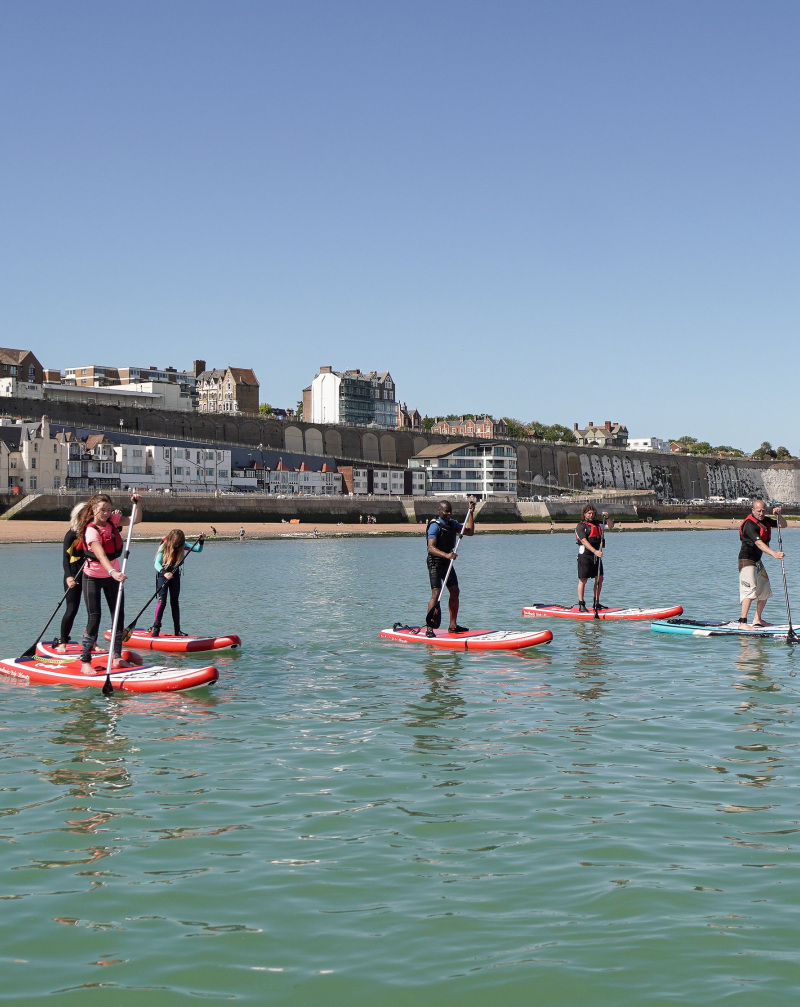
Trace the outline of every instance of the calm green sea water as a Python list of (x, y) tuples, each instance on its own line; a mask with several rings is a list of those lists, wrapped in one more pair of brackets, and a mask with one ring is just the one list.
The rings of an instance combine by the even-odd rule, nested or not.
[[(798, 940), (798, 652), (779, 642), (659, 637), (645, 625), (523, 621), (522, 604), (575, 599), (574, 545), (569, 536), (476, 536), (461, 547), (462, 622), (474, 628), (550, 627), (554, 643), (523, 654), (457, 654), (377, 641), (381, 627), (422, 618), (428, 591), (421, 539), (211, 543), (202, 556), (190, 557), (183, 591), (184, 629), (242, 633), (244, 650), (218, 659), (221, 681), (209, 691), (138, 698), (0, 681), (0, 930), (3, 939), (0, 1002), (176, 1006), (204, 1001), (280, 1005), (595, 1005), (740, 1004), (786, 1007), (800, 987)], [(735, 617), (737, 537), (731, 532), (627, 533), (609, 535), (605, 602), (624, 604), (682, 603), (689, 616)], [(16, 655), (34, 640), (61, 593), (58, 546), (0, 549), (3, 654)], [(152, 591), (152, 546), (136, 546), (130, 562), (129, 616)], [(800, 534), (787, 532), (787, 573), (800, 619)], [(766, 610), (776, 621), (785, 613), (779, 563), (769, 561), (775, 595)]]

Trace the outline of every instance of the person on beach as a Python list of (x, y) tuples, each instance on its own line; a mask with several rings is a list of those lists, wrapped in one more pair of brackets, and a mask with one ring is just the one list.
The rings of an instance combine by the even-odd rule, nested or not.
[[(455, 548), (459, 533), (463, 530), (463, 534), (468, 537), (474, 535), (474, 514), (475, 502), (470, 499), (468, 517), (464, 526), (452, 518), (452, 508), (449, 501), (440, 501), (437, 517), (428, 522), (426, 529), (427, 553), (427, 565), (431, 589), (431, 595), (427, 610), (429, 614), (436, 604), (445, 578), (449, 594), (449, 632), (454, 633), (466, 632), (467, 628), (458, 625), (457, 620), (460, 593), (455, 567), (450, 568), (451, 561), (457, 558)], [(427, 636), (434, 636), (433, 628), (428, 627)]]
[(586, 503), (581, 512), (581, 520), (576, 524), (575, 535), (579, 546), (577, 562), (578, 566), (578, 611), (584, 613), (588, 611), (585, 602), (585, 590), (588, 579), (595, 579), (594, 599), (593, 603), (596, 610), (602, 610), (605, 606), (600, 605), (599, 600), (603, 582), (603, 567), (602, 560), (604, 541), (604, 524), (610, 531), (614, 526), (607, 512), (602, 512), (602, 521), (598, 523), (596, 508), (592, 503)]
[(186, 545), (184, 532), (180, 529), (172, 529), (163, 540), (157, 551), (154, 564), (157, 573), (156, 590), (156, 604), (153, 627), (149, 630), (154, 637), (160, 636), (163, 617), (166, 607), (167, 598), (169, 595), (174, 632), (174, 636), (188, 636), (181, 629), (180, 605), (179, 600), (184, 558), (190, 552), (202, 552), (206, 534), (200, 534), (198, 541), (191, 546)]
[(752, 503), (751, 512), (740, 525), (740, 549), (738, 558), (739, 580), (739, 593), (741, 605), (739, 624), (746, 624), (752, 601), (756, 600), (756, 613), (751, 624), (752, 629), (771, 625), (762, 618), (764, 608), (772, 593), (768, 576), (761, 559), (765, 553), (777, 559), (783, 559), (785, 554), (770, 548), (771, 529), (775, 527), (786, 528), (787, 524), (778, 505), (773, 510), (774, 517), (766, 517), (766, 506), (762, 498), (755, 498)]
[(62, 552), (63, 576), (63, 585), (65, 593), (65, 610), (61, 620), (60, 635), (55, 649), (60, 653), (66, 653), (71, 631), (81, 603), (82, 585), (82, 574), (85, 557), (83, 550), (77, 549), (76, 544), (78, 540), (78, 520), (86, 504), (78, 503), (72, 509), (70, 516), (70, 526), (64, 538)]
[[(78, 518), (77, 531), (78, 546), (88, 555), (83, 574), (83, 596), (86, 604), (88, 620), (82, 639), (81, 672), (86, 675), (94, 675), (95, 671), (91, 664), (91, 658), (97, 639), (101, 616), (101, 595), (104, 595), (113, 618), (120, 586), (128, 577), (120, 571), (119, 558), (124, 550), (121, 529), (130, 524), (130, 518), (123, 517), (120, 511), (113, 511), (111, 498), (106, 494), (97, 494), (88, 501)], [(124, 607), (121, 602), (116, 634), (112, 643), (116, 667), (128, 667), (128, 663), (121, 660), (124, 617)], [(135, 524), (141, 520), (141, 510), (137, 509)], [(133, 493), (130, 501), (138, 503), (139, 497)]]

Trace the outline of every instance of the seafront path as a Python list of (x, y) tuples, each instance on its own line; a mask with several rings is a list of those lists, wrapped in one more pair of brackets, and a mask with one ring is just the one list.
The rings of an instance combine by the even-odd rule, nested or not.
[[(215, 539), (210, 529), (212, 523), (217, 530), (216, 540), (238, 539), (241, 527), (245, 528), (245, 540), (276, 539), (306, 539), (315, 537), (313, 523), (305, 522), (298, 524), (246, 522), (245, 523), (187, 522), (180, 524), (190, 542), (205, 531), (209, 542)], [(62, 541), (67, 529), (65, 521), (0, 521), (0, 544), (27, 543), (53, 543)], [(424, 532), (423, 524), (385, 524), (367, 525), (357, 524), (320, 524), (316, 526), (317, 538), (343, 537), (422, 536)], [(740, 519), (699, 519), (672, 519), (647, 523), (617, 524), (613, 533), (702, 530), (737, 530)], [(546, 522), (476, 523), (476, 534), (532, 534), (573, 533), (575, 526), (575, 520), (550, 524)], [(158, 541), (174, 527), (174, 523), (144, 521), (134, 527), (133, 540)], [(798, 522), (789, 518), (789, 527), (798, 527)]]

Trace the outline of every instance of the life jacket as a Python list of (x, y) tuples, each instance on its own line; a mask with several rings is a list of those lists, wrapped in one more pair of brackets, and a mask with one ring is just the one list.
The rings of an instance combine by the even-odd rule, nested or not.
[[(103, 528), (91, 521), (86, 527), (93, 527), (99, 532), (106, 555), (109, 560), (117, 559), (123, 553), (123, 540), (117, 525), (109, 521)], [(75, 542), (75, 551), (82, 553), (85, 558), (96, 562), (95, 554), (87, 545), (84, 539)], [(110, 540), (113, 544), (111, 550), (106, 547), (109, 541), (107, 530), (110, 526), (112, 533)]]
[(458, 538), (458, 532), (452, 523), (448, 522), (445, 526), (438, 517), (429, 520), (426, 526), (426, 544), (427, 546), (428, 530), (432, 524), (437, 524), (436, 548), (443, 552), (453, 552)]
[[(589, 534), (585, 536), (588, 540), (596, 539), (602, 542), (603, 536), (603, 525), (593, 522), (584, 521), (583, 523), (589, 527)], [(581, 544), (581, 539), (576, 531), (575, 535), (577, 543)]]
[(749, 514), (740, 525), (739, 532), (741, 541), (746, 542), (749, 546), (751, 543), (745, 538), (744, 531), (745, 527), (748, 521), (752, 522), (757, 526), (759, 538), (765, 545), (769, 545), (771, 537), (771, 529), (770, 525), (760, 521), (752, 514)]

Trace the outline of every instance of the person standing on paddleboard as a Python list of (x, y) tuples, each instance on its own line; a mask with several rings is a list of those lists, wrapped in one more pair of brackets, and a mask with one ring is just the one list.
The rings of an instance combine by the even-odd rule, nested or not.
[(471, 537), (474, 533), (474, 514), (475, 502), (470, 499), (468, 516), (464, 526), (452, 518), (452, 508), (449, 501), (441, 501), (438, 506), (438, 516), (429, 522), (426, 529), (427, 549), (427, 561), (431, 590), (431, 596), (428, 606), (428, 614), (436, 606), (445, 578), (449, 594), (449, 612), (450, 618), (449, 633), (467, 632), (466, 628), (458, 626), (457, 620), (460, 593), (455, 568), (450, 564), (458, 557), (455, 549), (459, 534), (463, 531), (463, 535)]
[(578, 610), (583, 613), (588, 612), (585, 602), (585, 587), (588, 579), (595, 579), (594, 604), (597, 610), (602, 610), (599, 600), (603, 582), (603, 567), (602, 560), (604, 541), (604, 523), (610, 531), (615, 526), (605, 510), (602, 514), (602, 521), (598, 523), (596, 509), (592, 503), (586, 503), (581, 512), (581, 519), (576, 526), (575, 533), (579, 545), (578, 564)]
[(173, 529), (164, 538), (157, 552), (154, 563), (157, 574), (156, 591), (157, 598), (153, 625), (150, 631), (153, 637), (159, 637), (168, 594), (170, 601), (172, 618), (175, 636), (188, 636), (181, 629), (180, 605), (179, 600), (183, 568), (182, 561), (189, 552), (202, 552), (205, 535), (201, 534), (196, 542), (190, 546), (186, 545), (184, 532), (180, 529)]
[(82, 573), (85, 556), (82, 551), (75, 548), (78, 537), (77, 530), (79, 518), (86, 504), (80, 502), (71, 509), (70, 526), (63, 541), (62, 558), (64, 576), (63, 583), (65, 594), (65, 610), (61, 621), (60, 634), (56, 649), (60, 653), (66, 653), (74, 621), (80, 608), (82, 589)]
[[(81, 672), (88, 676), (96, 673), (91, 663), (91, 657), (98, 637), (101, 615), (101, 594), (105, 597), (113, 617), (120, 586), (128, 577), (121, 572), (118, 558), (124, 549), (120, 529), (128, 525), (131, 519), (123, 517), (120, 511), (113, 511), (111, 498), (106, 494), (97, 494), (88, 501), (79, 517), (77, 527), (77, 547), (83, 550), (87, 557), (83, 575), (83, 596), (86, 604), (88, 620), (82, 639)], [(127, 662), (121, 662), (124, 609), (120, 604), (117, 632), (113, 641), (113, 654), (118, 667), (128, 666)], [(137, 508), (134, 524), (141, 520), (141, 509)], [(138, 495), (132, 494), (131, 502), (138, 502)]]
[(771, 529), (775, 527), (786, 528), (787, 524), (779, 506), (773, 509), (773, 518), (766, 516), (766, 506), (762, 498), (755, 498), (752, 504), (751, 512), (742, 523), (739, 530), (741, 544), (738, 558), (739, 580), (739, 591), (741, 606), (739, 623), (746, 623), (752, 601), (756, 600), (756, 613), (751, 625), (754, 628), (771, 625), (762, 619), (763, 610), (772, 593), (768, 576), (761, 559), (765, 553), (777, 559), (784, 559), (784, 551), (776, 551), (770, 548)]

